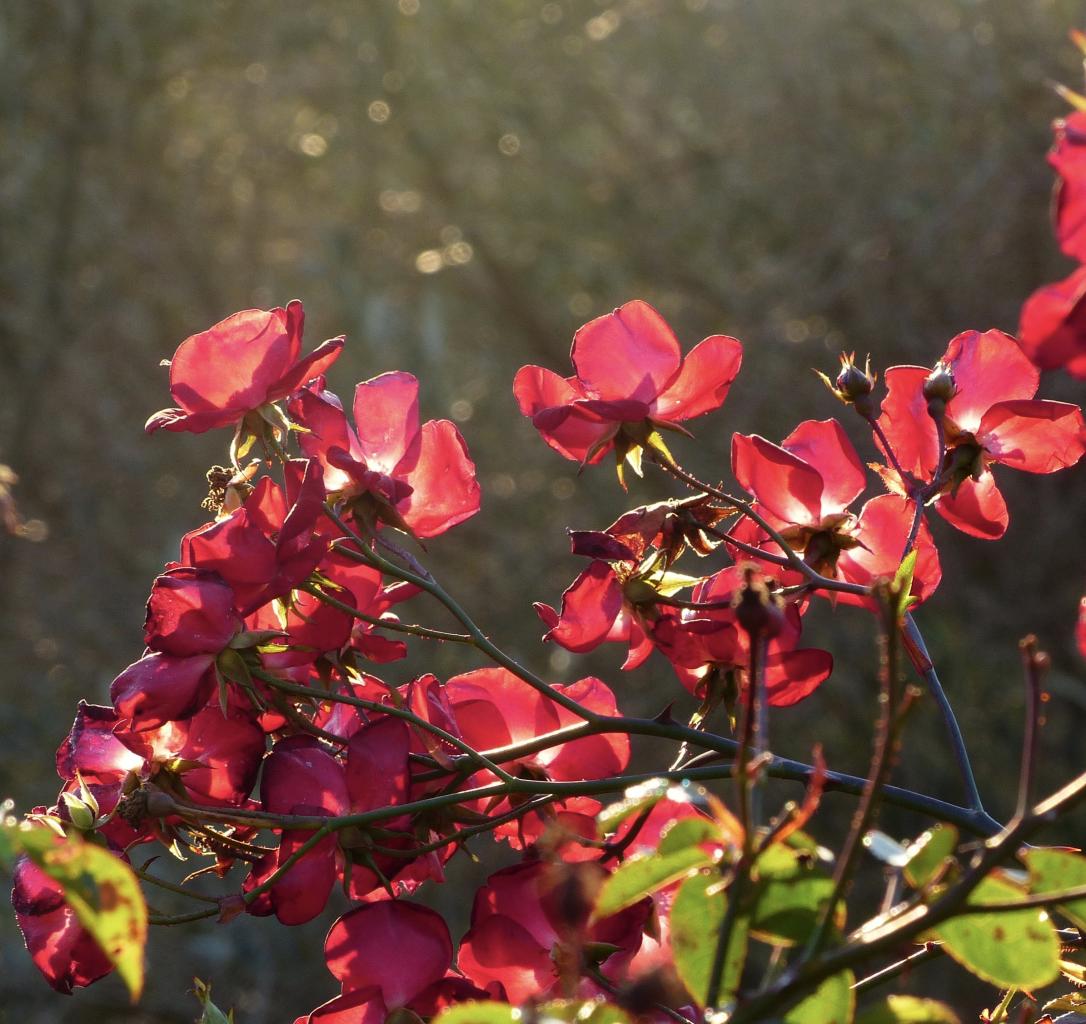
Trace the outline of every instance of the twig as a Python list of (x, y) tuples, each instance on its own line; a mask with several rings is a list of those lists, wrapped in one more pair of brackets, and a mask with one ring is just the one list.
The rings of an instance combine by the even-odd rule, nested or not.
[(970, 806), (981, 814), (986, 814), (963, 736), (952, 707), (944, 691), (921, 634), (911, 614), (907, 612), (904, 617), (903, 626), (905, 637), (922, 659), (919, 664), (913, 658), (914, 667), (925, 683), (940, 709)]
[(1036, 775), (1036, 766), (1044, 696), (1043, 683), (1050, 665), (1050, 660), (1047, 654), (1039, 650), (1037, 638), (1031, 634), (1020, 641), (1019, 647), (1022, 657), (1026, 686), (1026, 707), (1025, 730), (1019, 779), (1019, 786), (1015, 817), (1022, 818), (1030, 806)]

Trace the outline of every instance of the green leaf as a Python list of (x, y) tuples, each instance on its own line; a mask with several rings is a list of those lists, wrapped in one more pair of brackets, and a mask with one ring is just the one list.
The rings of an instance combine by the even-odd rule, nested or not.
[(759, 938), (776, 945), (790, 946), (807, 941), (833, 891), (833, 883), (809, 857), (800, 857), (791, 849), (779, 845), (768, 848), (756, 862), (757, 898), (751, 920), (751, 931)]
[[(1086, 858), (1072, 852), (1039, 848), (1028, 851), (1024, 858), (1030, 873), (1029, 891), (1036, 894), (1062, 891), (1086, 885)], [(1054, 909), (1081, 928), (1086, 928), (1086, 899), (1062, 904)]]
[(855, 1005), (855, 997), (852, 988), (854, 976), (850, 970), (833, 976), (823, 981), (813, 993), (786, 1013), (782, 1019), (783, 1024), (852, 1024)]
[(884, 1001), (867, 1008), (856, 1018), (856, 1024), (960, 1024), (959, 1018), (948, 1006), (935, 1000), (904, 995), (890, 995)]
[(552, 1000), (539, 1005), (535, 1011), (539, 1020), (551, 1019), (568, 1022), (568, 1024), (630, 1024), (631, 1019), (626, 1012), (602, 999), (592, 1000)]
[(27, 852), (37, 865), (63, 888), (65, 899), (79, 921), (111, 961), (128, 989), (133, 1002), (137, 1001), (142, 991), (144, 970), (143, 956), (148, 926), (147, 907), (137, 878), (129, 866), (107, 850), (92, 843), (69, 837), (67, 841), (53, 846), (42, 853)]
[(1044, 1004), (1042, 1008), (1043, 1013), (1050, 1014), (1059, 1012), (1066, 1013), (1083, 1010), (1086, 1006), (1086, 992), (1074, 991), (1060, 996)]
[(604, 918), (638, 902), (656, 890), (681, 878), (692, 870), (711, 862), (711, 856), (696, 845), (687, 845), (667, 854), (652, 853), (631, 858), (618, 867), (607, 879), (601, 889), (594, 912), (595, 918)]
[(210, 999), (211, 985), (198, 978), (194, 978), (194, 991), (204, 1010), (197, 1024), (234, 1024), (234, 1016), (232, 1008), (226, 1015)]
[[(714, 871), (691, 876), (679, 887), (672, 904), (670, 919), (672, 952), (677, 973), (697, 1004), (703, 1008), (706, 1004), (718, 938), (725, 911), (725, 897), (720, 876)], [(749, 927), (749, 916), (740, 912), (735, 917), (724, 965), (723, 980), (720, 989), (721, 1001), (725, 1001), (738, 990), (747, 950)]]
[(670, 571), (665, 571), (654, 582), (654, 589), (660, 594), (666, 597), (672, 597), (680, 591), (694, 586), (702, 581), (704, 577), (686, 575)]
[(907, 851), (909, 859), (904, 868), (904, 874), (908, 883), (916, 888), (922, 888), (934, 879), (940, 872), (947, 861), (953, 857), (959, 838), (957, 829), (953, 825), (941, 824), (926, 831), (909, 846)]
[(470, 1001), (457, 1004), (447, 1009), (434, 1019), (433, 1024), (519, 1024), (522, 1016), (517, 1009), (506, 1003), (490, 1001)]
[(705, 842), (719, 842), (721, 838), (719, 827), (710, 818), (698, 816), (684, 818), (674, 821), (662, 831), (657, 853), (668, 854), (692, 847)]
[(918, 555), (918, 550), (915, 546), (904, 558), (897, 570), (891, 585), (891, 593), (895, 596), (896, 604), (895, 611), (899, 621), (916, 601), (911, 599), (911, 593), (914, 573)]
[(143, 984), (143, 955), (148, 925), (146, 904), (137, 878), (128, 865), (102, 847), (85, 840), (77, 834), (62, 839), (48, 826), (20, 824), (5, 818), (0, 824), (0, 861), (10, 867), (18, 855), (24, 854), (46, 874), (61, 886), (66, 901), (82, 925), (114, 965), (129, 991), (134, 1003), (139, 999)]
[[(1044, 913), (1035, 909), (967, 914), (947, 921), (933, 929), (932, 935), (943, 941), (945, 950), (967, 969), (982, 979), (1002, 988), (1034, 989), (1049, 983), (1057, 977), (1060, 947), (1055, 929)], [(979, 883), (968, 903), (975, 905), (1008, 902), (1023, 897), (1023, 889), (1003, 878), (990, 876)]]

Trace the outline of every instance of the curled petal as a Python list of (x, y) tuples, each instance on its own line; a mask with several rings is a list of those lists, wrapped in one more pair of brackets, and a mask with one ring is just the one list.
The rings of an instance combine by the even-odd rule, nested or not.
[(317, 808), (330, 815), (346, 814), (350, 803), (343, 769), (335, 758), (323, 750), (314, 738), (305, 736), (294, 736), (278, 741), (265, 762), (261, 780), (261, 793), (264, 809), (272, 813), (285, 814), (293, 813), (296, 807), (304, 806)]
[(483, 920), (465, 935), (458, 956), (458, 966), (472, 982), (480, 987), (499, 985), (509, 1001), (515, 1004), (548, 991), (558, 978), (550, 953), (513, 917), (495, 915)]
[[(322, 839), (298, 859), (273, 886), (271, 892), (271, 904), (280, 923), (289, 926), (304, 924), (318, 916), (324, 910), (337, 877), (336, 855), (338, 842), (334, 834)], [(275, 859), (276, 868), (282, 866), (304, 843), (312, 838), (312, 831), (284, 831)]]
[(427, 421), (422, 427), (417, 447), (397, 468), (397, 474), (411, 489), (411, 493), (397, 505), (404, 520), (419, 538), (435, 537), (476, 514), (480, 507), (480, 491), (476, 478), (476, 468), (468, 453), (466, 444), (458, 429), (449, 420)]
[(995, 540), (1003, 536), (1009, 523), (1007, 507), (991, 473), (985, 470), (978, 482), (968, 478), (963, 482), (955, 496), (948, 494), (942, 495), (935, 503), (936, 510), (949, 522), (963, 532), (980, 539)]
[(479, 669), (449, 678), (445, 688), (445, 694), (453, 711), (462, 739), (476, 749), (484, 750), (526, 741), (556, 729), (562, 724), (555, 705), (522, 680), (503, 668), (496, 667)]
[(740, 485), (776, 516), (788, 523), (818, 525), (821, 521), (823, 480), (818, 471), (795, 455), (757, 435), (749, 436), (734, 434), (732, 441), (732, 464), (733, 472)]
[(598, 412), (594, 412), (582, 402), (569, 406), (546, 408), (533, 417), (533, 424), (547, 443), (566, 458), (586, 464), (597, 464), (611, 448), (611, 442), (617, 433), (620, 424), (604, 418)]
[(316, 1008), (308, 1017), (299, 1019), (295, 1024), (385, 1024), (389, 1012), (381, 996), (380, 987), (373, 986), (368, 988), (340, 995)]
[(1076, 378), (1086, 377), (1086, 264), (1064, 280), (1043, 286), (1033, 293), (1023, 305), (1019, 330), (1019, 341), (1027, 355), (1041, 369), (1065, 368)]
[[(844, 580), (868, 587), (879, 580), (891, 580), (897, 572), (915, 513), (914, 503), (897, 495), (885, 494), (872, 499), (864, 505), (853, 532), (858, 545), (841, 552), (838, 561), (838, 571)], [(922, 520), (916, 539), (917, 560), (914, 569), (911, 594), (921, 603), (931, 596), (941, 580), (941, 568), (938, 553), (926, 522)], [(867, 599), (844, 593), (836, 594), (837, 601), (848, 604), (871, 604)]]
[(265, 751), (265, 737), (262, 729), (245, 714), (233, 710), (225, 718), (218, 704), (213, 702), (193, 716), (186, 724), (184, 743), (177, 751), (177, 755), (187, 761), (199, 763), (199, 767), (191, 767), (182, 776), (186, 790), (201, 803), (241, 805), (252, 791)]
[(169, 570), (155, 580), (148, 603), (144, 631), (145, 645), (163, 653), (179, 656), (221, 652), (244, 626), (235, 609), (233, 592), (218, 574), (209, 570), (183, 566)]
[(766, 688), (768, 703), (772, 706), (790, 706), (809, 696), (832, 673), (833, 659), (829, 652), (819, 649), (801, 649), (784, 651), (769, 651), (766, 661)]
[(940, 454), (936, 427), (927, 410), (927, 402), (922, 393), (923, 383), (931, 372), (929, 368), (910, 366), (889, 367), (885, 375), (887, 393), (878, 422), (900, 464), (906, 473), (910, 473), (923, 480), (930, 479), (937, 467)]
[(1032, 399), (1039, 385), (1039, 372), (1012, 337), (996, 329), (985, 332), (966, 331), (952, 339), (942, 360), (951, 367), (958, 393), (947, 404), (947, 414), (962, 430), (977, 431), (984, 414), (992, 405), (1002, 401)]
[(742, 345), (736, 338), (719, 335), (704, 339), (687, 354), (678, 373), (656, 400), (650, 413), (653, 417), (668, 421), (680, 421), (696, 417), (718, 408), (724, 401), (742, 363)]
[(140, 731), (157, 728), (167, 723), (188, 718), (208, 702), (215, 684), (212, 668), (214, 656), (206, 653), (183, 658), (153, 652), (126, 668), (112, 683), (110, 695), (115, 708), (122, 717), (131, 719), (135, 730)]
[(222, 412), (237, 418), (265, 403), (270, 389), (288, 369), (299, 349), (301, 327), (299, 302), (296, 310), (274, 309), (270, 311), (251, 309), (234, 314), (209, 329), (186, 339), (176, 351), (170, 366), (171, 393), (182, 408), (191, 413)]
[(1080, 409), (1073, 404), (1044, 400), (1003, 401), (992, 406), (984, 415), (978, 433), (985, 450), (1000, 463), (1033, 473), (1050, 473), (1077, 464), (1086, 449), (1086, 429)]
[(1064, 254), (1081, 262), (1086, 260), (1086, 114), (1075, 111), (1066, 118), (1055, 123), (1056, 142), (1047, 159), (1060, 176), (1056, 191), (1054, 208), (1057, 239)]
[[(630, 755), (629, 735), (623, 733), (611, 733), (574, 740), (537, 755), (537, 761), (547, 767), (551, 778), (561, 781), (576, 781), (617, 775), (627, 767)], [(617, 706), (613, 691), (597, 677), (587, 677), (569, 685), (555, 688), (599, 715), (617, 715)], [(561, 725), (576, 725), (581, 720), (571, 712), (559, 707), (555, 709)]]
[(296, 362), (276, 383), (269, 391), (268, 401), (275, 401), (284, 397), (299, 389), (307, 382), (325, 373), (338, 358), (342, 352), (345, 342), (345, 336), (339, 336), (323, 342), (311, 353)]
[(839, 422), (833, 419), (823, 421), (805, 420), (783, 441), (781, 447), (814, 468), (822, 478), (821, 517), (825, 517), (842, 510), (861, 494), (866, 484), (866, 477), (861, 461)]
[(514, 379), (513, 390), (522, 414), (529, 418), (533, 418), (545, 409), (570, 405), (587, 396), (576, 377), (563, 378), (549, 369), (528, 364), (519, 370)]
[(24, 856), (17, 860), (13, 873), (12, 903), (17, 922), (33, 962), (53, 989), (64, 994), (70, 994), (74, 988), (90, 985), (113, 970), (113, 966), (98, 944), (80, 924), (64, 899), (61, 887)]
[(622, 591), (614, 572), (606, 562), (594, 561), (563, 594), (561, 613), (551, 621), (547, 620), (554, 615), (553, 610), (543, 619), (551, 627), (544, 638), (576, 653), (592, 650), (606, 639), (622, 609), (623, 599)]
[(131, 770), (137, 770), (143, 765), (143, 758), (129, 750), (113, 733), (122, 719), (113, 708), (88, 704), (80, 700), (71, 730), (57, 750), (56, 759), (57, 771), (61, 778), (70, 781), (76, 778), (77, 773), (87, 782), (111, 783), (124, 776)]
[(410, 736), (408, 727), (402, 719), (387, 717), (367, 725), (352, 736), (348, 748), (346, 780), (352, 811), (357, 812), (392, 806), (406, 801), (410, 784), (409, 762)]
[(354, 397), (354, 417), (360, 452), (370, 468), (391, 476), (416, 439), (420, 429), (418, 406), (418, 381), (413, 375), (399, 371), (386, 373), (357, 385)]

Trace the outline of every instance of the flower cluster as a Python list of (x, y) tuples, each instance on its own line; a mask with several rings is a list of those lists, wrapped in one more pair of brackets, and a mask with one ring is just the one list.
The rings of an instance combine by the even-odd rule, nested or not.
[[(774, 758), (767, 744), (770, 710), (799, 704), (832, 677), (833, 656), (804, 639), (804, 617), (820, 597), (882, 632), (888, 651), (901, 641), (923, 681), (942, 696), (910, 609), (934, 597), (943, 575), (929, 510), (974, 539), (998, 540), (1010, 523), (994, 467), (1048, 474), (1077, 464), (1086, 452), (1086, 428), (1078, 406), (1036, 398), (1040, 367), (1061, 365), (1086, 377), (1086, 266), (1025, 304), (1021, 342), (997, 330), (961, 332), (931, 366), (890, 366), (878, 377), (846, 355), (830, 392), (857, 415), (800, 422), (779, 443), (757, 434), (732, 434), (729, 488), (705, 482), (681, 466), (663, 437), (693, 438), (685, 424), (720, 408), (740, 374), (742, 343), (714, 334), (684, 354), (674, 332), (652, 305), (635, 300), (586, 324), (573, 336), (571, 377), (526, 365), (512, 385), (519, 409), (554, 452), (586, 468), (613, 454), (620, 484), (654, 466), (683, 496), (631, 508), (605, 528), (570, 531), (572, 555), (587, 562), (555, 606), (536, 602), (546, 641), (579, 655), (612, 641), (626, 648), (622, 669), (652, 665), (669, 679), (665, 709), (651, 720), (622, 714), (621, 685), (590, 675), (566, 683), (547, 680), (495, 644), (410, 551), (478, 514), (482, 497), (466, 441), (451, 421), (422, 419), (419, 382), (407, 372), (386, 372), (355, 385), (350, 419), (325, 377), (345, 345), (341, 336), (302, 356), (303, 305), (240, 312), (181, 343), (169, 365), (174, 406), (151, 416), (146, 431), (197, 432), (233, 427), (228, 467), (213, 470), (208, 522), (193, 527), (150, 587), (140, 656), (111, 682), (109, 706), (81, 704), (55, 759), (62, 785), (56, 804), (28, 816), (55, 840), (91, 844), (134, 866), (144, 884), (186, 893), (134, 860), (150, 843), (207, 860), (187, 881), (211, 873), (230, 888), (221, 896), (196, 895), (224, 923), (242, 912), (296, 926), (322, 914), (337, 887), (353, 905), (330, 926), (324, 959), (340, 990), (298, 1023), (428, 1019), (464, 1000), (537, 1006), (546, 999), (587, 1000), (577, 1013), (610, 999), (644, 1020), (689, 1019), (737, 994), (748, 940), (816, 951), (833, 931), (845, 876), (820, 874), (818, 846), (800, 831), (817, 807), (827, 770)], [(50, 845), (26, 848), (15, 863), (13, 905), (31, 957), (59, 992), (94, 983), (119, 963), (49, 857)], [(444, 879), (447, 861), (485, 833), (509, 861), (475, 893), (469, 929), (455, 943), (443, 916), (410, 898)], [(1061, 123), (1051, 161), (1060, 173), (1056, 232), (1066, 254), (1086, 261), (1086, 113)], [(428, 672), (395, 684), (380, 667), (435, 643), (460, 644), (475, 661), (444, 682)], [(679, 743), (667, 782), (628, 774), (634, 735)], [(760, 785), (771, 768), (808, 782), (807, 798), (764, 820)], [(942, 704), (970, 798), (961, 820), (988, 827), (956, 723)], [(883, 752), (897, 741), (896, 675), (885, 668)], [(421, 618), (438, 605), (463, 631), (403, 621), (393, 609), (408, 601)], [(693, 782), (734, 776), (739, 812)], [(692, 922), (715, 915), (721, 943), (707, 954)], [(818, 892), (813, 903), (764, 909), (784, 892)], [(878, 761), (871, 780), (849, 783), (869, 801), (886, 778)], [(698, 703), (685, 725), (672, 718), (672, 700)], [(1076, 632), (1086, 654), (1086, 602)], [(729, 927), (742, 932), (739, 954), (728, 945)], [(1032, 975), (1005, 987), (1034, 988)]]

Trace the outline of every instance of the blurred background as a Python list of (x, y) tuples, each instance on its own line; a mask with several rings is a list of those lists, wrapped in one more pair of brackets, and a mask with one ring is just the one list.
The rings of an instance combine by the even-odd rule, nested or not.
[[(305, 301), (307, 348), (344, 331), (349, 342), (329, 381), (345, 397), (357, 381), (397, 368), (421, 377), (423, 416), (455, 419), (477, 463), (485, 501), (481, 515), (431, 544), (427, 562), (495, 637), (557, 682), (600, 673), (630, 710), (653, 713), (674, 699), (678, 717), (691, 707), (662, 658), (624, 676), (617, 646), (579, 658), (541, 647), (532, 600), (554, 603), (582, 566), (569, 556), (565, 527), (603, 528), (627, 507), (679, 493), (651, 474), (625, 497), (606, 468), (582, 475), (543, 444), (511, 398), (512, 374), (528, 361), (566, 372), (575, 328), (635, 296), (657, 305), (688, 349), (707, 334), (730, 333), (745, 342), (745, 366), (722, 411), (690, 424), (698, 438), (675, 451), (699, 475), (726, 480), (732, 430), (781, 439), (801, 418), (841, 416), (866, 460), (875, 449), (810, 370), (835, 371), (839, 351), (871, 352), (874, 365), (931, 364), (963, 328), (1015, 330), (1020, 303), (1036, 286), (1067, 274), (1048, 226), (1050, 121), (1065, 110), (1047, 82), (1081, 85), (1081, 64), (1065, 33), (1086, 23), (1081, 2), (797, 0), (309, 0), (304, 4), (241, 0), (6, 0), (0, 4), (0, 461), (15, 470), (24, 537), (0, 536), (0, 790), (24, 809), (56, 799), (52, 757), (81, 697), (105, 703), (111, 678), (140, 654), (143, 601), (182, 532), (203, 522), (204, 470), (222, 460), (229, 433), (143, 436), (146, 416), (170, 403), (163, 360), (187, 337), (239, 309)], [(1086, 682), (1070, 633), (1085, 575), (1083, 474), (1034, 477), (998, 472), (1012, 514), (1010, 533), (997, 548), (933, 522), (946, 576), (919, 618), (968, 739), (992, 813), (1006, 817), (1013, 806), (1023, 703), (1016, 640), (1034, 630), (1054, 658), (1043, 783), (1053, 785), (1081, 769)], [(153, 935), (144, 1004), (130, 1009), (115, 978), (63, 1000), (37, 977), (7, 911), (0, 913), (0, 1020), (188, 1022), (199, 1014), (184, 992), (198, 973), (244, 1024), (291, 1020), (336, 992), (319, 951), (330, 914), (299, 930), (251, 920)], [(775, 714), (774, 747), (804, 760), (819, 740), (832, 767), (863, 772), (874, 705), (875, 642), (867, 615), (816, 607), (806, 637), (836, 654), (835, 676), (802, 706)], [(961, 796), (935, 713), (925, 707), (913, 720), (897, 780), (951, 799)], [(473, 885), (509, 856), (481, 848), (483, 867), (458, 856), (435, 899), (463, 929)], [(396, 682), (428, 669), (443, 677), (478, 666), (458, 650), (422, 651), (385, 673)], [(980, 996), (931, 972), (919, 986), (975, 1014)], [(829, 839), (854, 805), (829, 797), (815, 833)], [(1044, 379), (1042, 396), (1081, 402), (1083, 390), (1056, 376)], [(881, 826), (896, 836), (916, 835), (923, 821), (888, 812)], [(657, 765), (668, 752), (639, 748), (642, 765)], [(440, 616), (417, 604), (414, 618), (440, 625)]]

